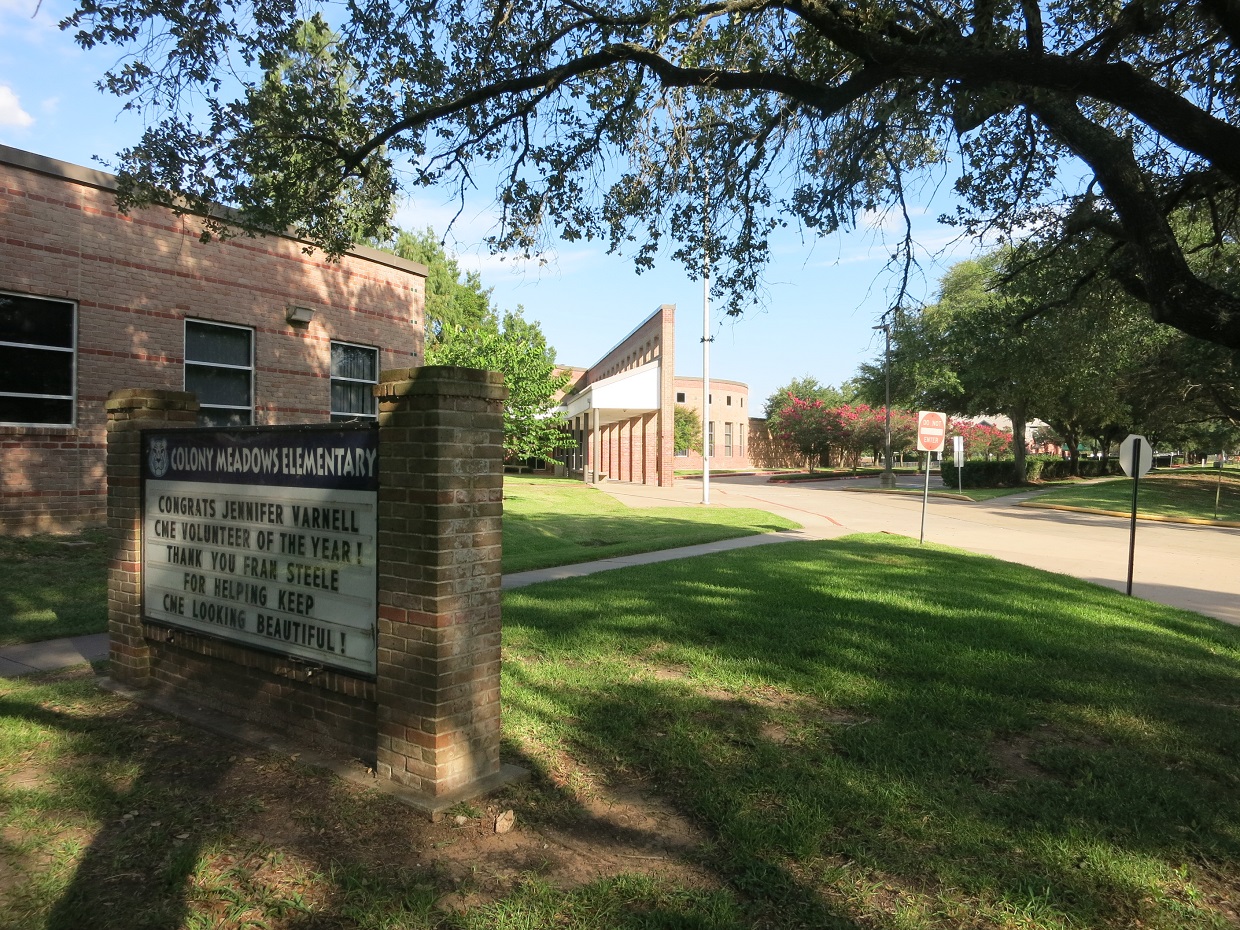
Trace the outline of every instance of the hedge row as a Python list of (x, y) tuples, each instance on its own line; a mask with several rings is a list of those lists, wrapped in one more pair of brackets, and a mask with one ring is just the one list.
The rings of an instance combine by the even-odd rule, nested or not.
[[(980, 460), (966, 460), (962, 469), (962, 483), (964, 488), (984, 488), (1009, 487), (1018, 484), (1014, 476), (1014, 460)], [(1065, 479), (1071, 476), (1071, 462), (1056, 456), (1027, 456), (1025, 463), (1025, 481)], [(1123, 473), (1116, 459), (1104, 461), (1091, 459), (1081, 459), (1079, 463), (1080, 477), (1095, 477)], [(956, 467), (950, 459), (944, 459), (941, 468), (944, 485), (950, 488), (959, 487)]]

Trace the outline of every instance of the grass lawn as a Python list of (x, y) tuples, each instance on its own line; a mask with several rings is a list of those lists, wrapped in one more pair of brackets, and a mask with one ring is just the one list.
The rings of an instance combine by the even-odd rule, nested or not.
[[(1199, 470), (1152, 473), (1141, 479), (1138, 500), (1138, 513), (1174, 518), (1214, 519), (1216, 493), (1220, 487), (1220, 474), (1203, 469)], [(1038, 504), (1052, 503), (1098, 510), (1131, 513), (1132, 481), (1126, 477), (1113, 480), (1058, 489), (1035, 499)], [(1240, 521), (1240, 474), (1225, 470), (1221, 476), (1218, 519), (1225, 521)]]
[(104, 531), (92, 530), (76, 536), (0, 537), (0, 646), (105, 631), (107, 622), (106, 587), (107, 546)]
[(767, 512), (753, 509), (688, 507), (631, 509), (600, 491), (573, 480), (505, 477), (503, 552), (503, 571), (511, 573), (685, 546), (797, 527), (795, 523)]
[[(311, 771), (294, 759), (228, 745), (71, 680), (0, 680), (0, 927), (486, 928), (492, 930), (823, 928), (1223, 928), (1240, 921), (1240, 629), (1033, 569), (884, 535), (751, 549), (520, 589), (505, 596), (504, 753), (535, 777), (432, 828), (384, 797)], [(515, 809), (518, 828), (500, 837), (488, 825), (503, 808)]]
[[(599, 491), (571, 480), (505, 477), (505, 501), (503, 570), (509, 573), (689, 545), (797, 527), (795, 523), (769, 513), (750, 509), (702, 508), (630, 509)], [(0, 537), (0, 646), (106, 631), (106, 541), (103, 532), (93, 530), (77, 536)]]

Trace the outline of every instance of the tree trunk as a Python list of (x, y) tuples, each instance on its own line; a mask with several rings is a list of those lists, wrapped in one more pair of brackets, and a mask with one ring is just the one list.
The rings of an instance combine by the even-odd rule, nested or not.
[(1017, 485), (1023, 485), (1027, 483), (1026, 461), (1026, 443), (1027, 413), (1024, 405), (1017, 405), (1009, 412), (1012, 423), (1012, 447), (1014, 462), (1013, 470), (1014, 470), (1013, 478)]
[(1070, 464), (1070, 474), (1074, 477), (1080, 477), (1080, 465), (1079, 461), (1080, 453), (1080, 445), (1079, 436), (1076, 431), (1066, 431), (1065, 436), (1069, 444)]

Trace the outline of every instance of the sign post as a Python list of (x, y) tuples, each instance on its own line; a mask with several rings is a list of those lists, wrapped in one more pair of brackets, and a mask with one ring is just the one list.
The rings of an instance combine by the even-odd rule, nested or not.
[(1133, 478), (1130, 532), (1130, 542), (1126, 594), (1132, 595), (1133, 570), (1135, 555), (1135, 537), (1139, 484), (1140, 478), (1150, 470), (1152, 463), (1152, 451), (1146, 437), (1131, 433), (1120, 445), (1119, 460), (1125, 474)]
[(1221, 493), (1222, 470), (1224, 466), (1225, 458), (1225, 454), (1221, 452), (1215, 458), (1214, 468), (1218, 471), (1218, 479), (1216, 489), (1216, 498), (1214, 512), (1214, 519), (1218, 520), (1218, 515)]
[(943, 412), (921, 411), (918, 413), (917, 434), (917, 450), (927, 452), (925, 467), (925, 482), (919, 542), (924, 544), (924, 531), (928, 499), (930, 466), (933, 459), (933, 453), (943, 448), (946, 435), (946, 416)]
[(954, 436), (953, 439), (954, 464), (957, 471), (958, 479), (958, 492), (963, 495), (962, 473), (965, 459), (964, 454), (964, 441), (962, 436)]

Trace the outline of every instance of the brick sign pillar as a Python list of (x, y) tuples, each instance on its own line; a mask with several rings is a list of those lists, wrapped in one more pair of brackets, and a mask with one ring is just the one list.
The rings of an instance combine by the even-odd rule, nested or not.
[(127, 685), (139, 687), (147, 686), (150, 672), (150, 648), (143, 635), (141, 609), (141, 541), (142, 519), (141, 480), (141, 429), (195, 426), (199, 404), (192, 393), (158, 389), (127, 389), (111, 392), (106, 403), (107, 421), (107, 516), (111, 547), (108, 586), (108, 606), (111, 677)]
[(501, 374), (454, 367), (426, 367), (383, 372), (378, 387), (380, 438), (378, 655), (376, 688), (378, 773), (412, 789), (430, 800), (476, 794), (506, 779), (499, 761), (500, 713), (502, 453), (504, 385)]

